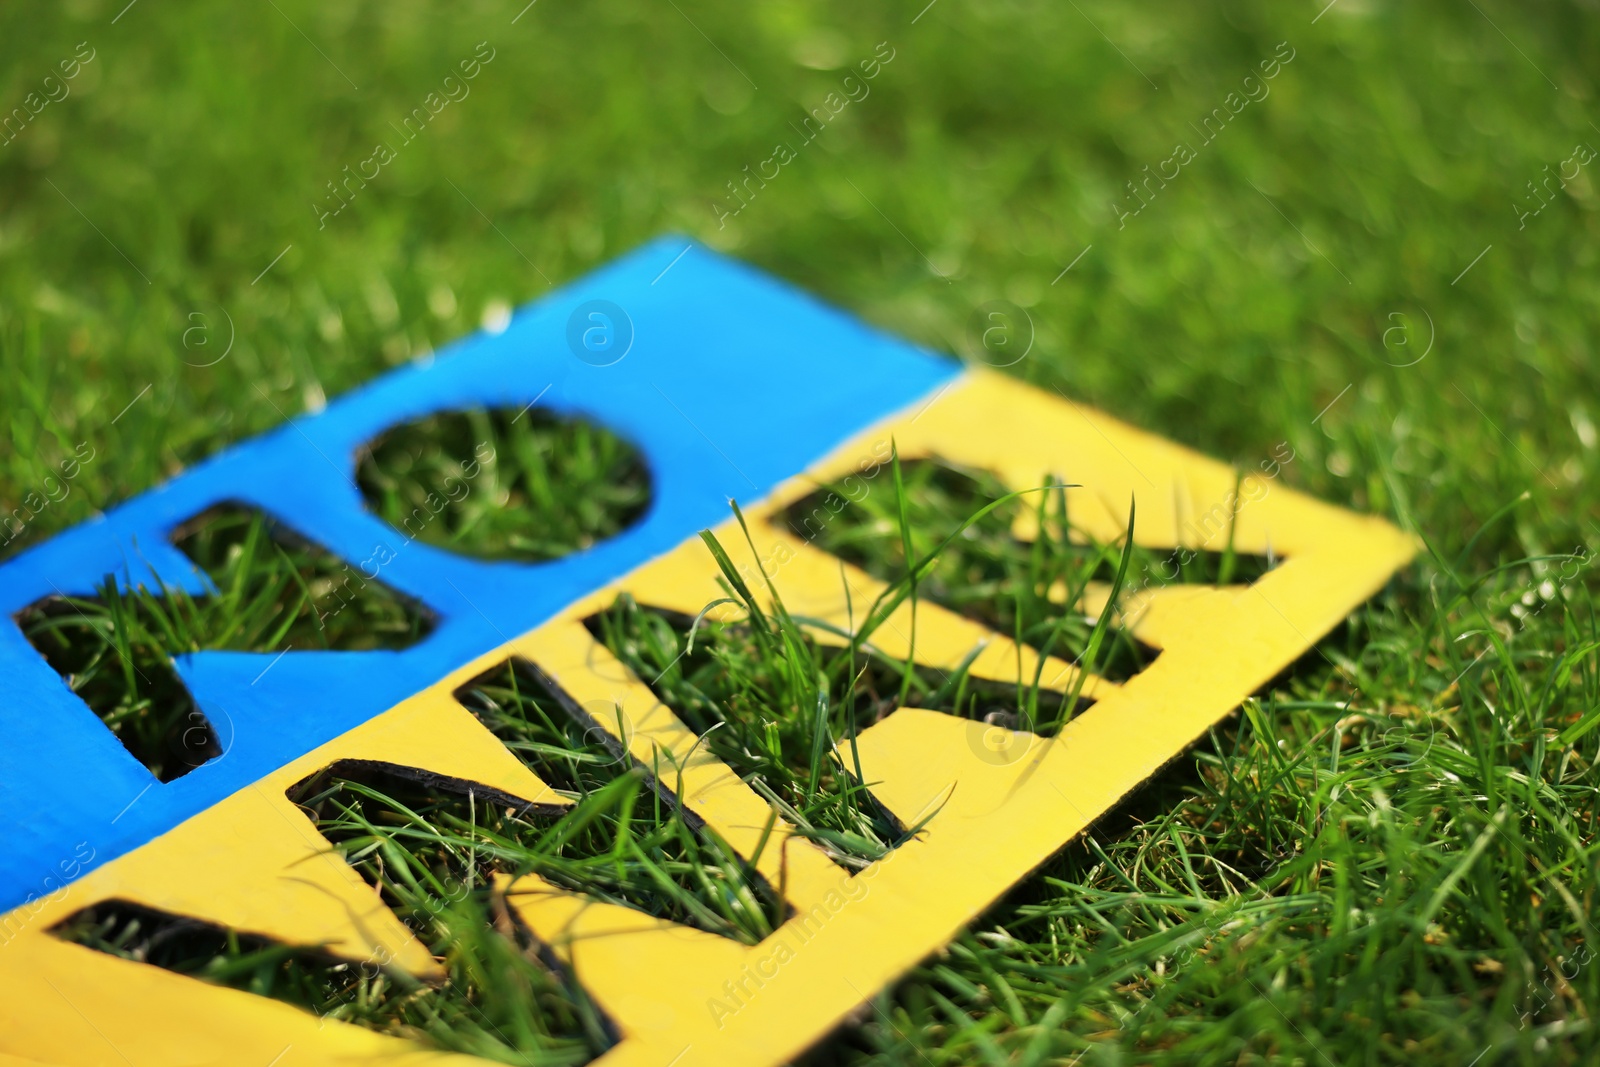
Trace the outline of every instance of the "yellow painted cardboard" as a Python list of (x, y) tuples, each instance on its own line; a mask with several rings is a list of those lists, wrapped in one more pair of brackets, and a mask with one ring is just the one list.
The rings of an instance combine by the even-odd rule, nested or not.
[[(923, 406), (887, 421), (746, 510), (759, 558), (793, 611), (847, 625), (845, 582), (858, 614), (882, 586), (775, 524), (785, 507), (885, 452), (892, 436), (903, 458), (927, 456), (994, 472), (1013, 489), (1035, 488), (1047, 474), (1069, 481), (1074, 523), (1099, 541), (1122, 538), (1130, 498), (1137, 498), (1137, 544), (1221, 551), (1232, 531), (1234, 550), (1283, 560), (1252, 585), (1136, 591), (1118, 606), (1125, 624), (1161, 654), (1144, 672), (1121, 684), (1090, 677), (1083, 691), (1096, 702), (1049, 740), (927, 710), (901, 709), (859, 735), (859, 758), (874, 795), (907, 825), (929, 820), (916, 838), (852, 876), (780, 822), (758, 868), (785, 891), (793, 916), (762, 943), (748, 947), (525, 877), (499, 884), (508, 904), (561, 959), (617, 1027), (622, 1040), (595, 1062), (611, 1067), (762, 1067), (787, 1062), (932, 951), (1324, 635), (1413, 556), (1413, 541), (1386, 523), (1313, 501), (1258, 473), (1240, 482), (1235, 470), (1074, 403), (990, 373), (968, 372)], [(578, 702), (602, 701), (623, 717), (603, 721), (645, 766), (670, 767), (682, 803), (743, 854), (751, 855), (771, 814), (764, 801), (591, 636), (580, 622), (628, 591), (642, 603), (696, 613), (721, 594), (710, 553), (693, 539), (458, 670), (376, 719), (301, 757), (163, 836), (31, 907), (22, 928), (0, 951), (0, 1063), (186, 1065), (441, 1064), (480, 1062), (328, 1021), (286, 1005), (60, 942), (49, 927), (96, 901), (120, 898), (294, 944), (316, 944), (355, 960), (377, 958), (427, 979), (439, 968), (285, 796), (287, 788), (339, 759), (377, 760), (463, 779), (536, 804), (565, 804), (452, 698), (457, 687), (515, 655), (533, 662)], [(1034, 675), (1033, 652), (925, 601), (916, 614), (916, 659), (949, 667), (982, 644), (973, 674), (1007, 681)], [(875, 638), (891, 656), (910, 648), (909, 604)], [(715, 531), (736, 562), (754, 576), (757, 561), (733, 522)], [(1042, 674), (1046, 686), (1071, 689), (1074, 668), (1051, 659)], [(1095, 589), (1081, 607), (1098, 612), (1109, 591)]]

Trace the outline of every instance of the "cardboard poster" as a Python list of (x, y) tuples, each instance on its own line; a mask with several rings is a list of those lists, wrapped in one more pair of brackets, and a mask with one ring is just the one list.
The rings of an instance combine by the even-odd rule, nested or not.
[[(0, 1063), (273, 1064), (486, 1063), (315, 1016), (297, 1007), (66, 942), (52, 930), (93, 903), (118, 900), (254, 936), (436, 977), (439, 966), (286, 794), (295, 784), (341, 760), (372, 761), (480, 785), (488, 794), (556, 808), (569, 803), (495, 738), (453, 695), (463, 683), (515, 657), (532, 665), (578, 705), (619, 709), (606, 728), (619, 754), (659, 773), (656, 784), (781, 888), (788, 918), (759, 944), (742, 944), (526, 875), (499, 885), (508, 908), (606, 1014), (616, 1042), (595, 1061), (609, 1066), (778, 1065), (798, 1055), (958, 930), (1325, 635), (1413, 555), (1413, 542), (1388, 524), (1307, 499), (1260, 471), (1240, 472), (1057, 395), (934, 355), (869, 328), (756, 271), (678, 238), (658, 241), (520, 311), (502, 334), (474, 336), (217, 457), (0, 565), (0, 666), (9, 690), (0, 707), (0, 809), (7, 813), (8, 858), (0, 873)], [(1135, 542), (1156, 552), (1233, 550), (1274, 559), (1253, 583), (1137, 589), (1119, 608), (1122, 623), (1160, 655), (1129, 679), (1084, 678), (966, 617), (924, 600), (914, 621), (916, 661), (947, 670), (969, 658), (973, 676), (1013, 682), (1019, 672), (1093, 701), (1051, 738), (908, 706), (861, 732), (855, 751), (873, 798), (918, 834), (864, 869), (845, 870), (792, 828), (582, 625), (626, 591), (640, 603), (694, 615), (725, 593), (700, 530), (713, 529), (743, 574), (768, 573), (793, 612), (847, 627), (884, 583), (826, 553), (779, 514), (823, 485), (883, 469), (891, 439), (903, 460), (929, 456), (988, 472), (1018, 491), (1056, 473), (1072, 484), (1073, 520), (1089, 537), (1116, 544), (1136, 498)], [(182, 777), (158, 782), (27, 641), (13, 616), (48, 597), (91, 596), (109, 574), (122, 588), (207, 587), (170, 538), (182, 524), (223, 503), (248, 505), (426, 607), (436, 622), (425, 638), (403, 651), (203, 652), (177, 658), (179, 678), (216, 729), (221, 751)], [(480, 562), (414, 541), (368, 512), (353, 479), (357, 450), (388, 428), (442, 410), (531, 406), (601, 424), (636, 445), (650, 468), (653, 502), (634, 526), (579, 553), (547, 563)], [(909, 603), (874, 638), (893, 657), (911, 650)], [(1098, 614), (1109, 592), (1096, 586), (1081, 609)], [(730, 497), (743, 505), (750, 541), (730, 516)]]

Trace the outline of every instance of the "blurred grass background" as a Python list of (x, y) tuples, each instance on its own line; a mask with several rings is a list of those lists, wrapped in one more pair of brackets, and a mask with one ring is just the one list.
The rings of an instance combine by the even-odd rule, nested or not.
[[(97, 57), (0, 154), (1, 397), (11, 444), (0, 468), (0, 503), (21, 496), (82, 440), (100, 453), (69, 499), (40, 519), (40, 532), (59, 529), (187, 464), (474, 328), (490, 302), (522, 303), (665, 230), (693, 234), (922, 343), (959, 350), (974, 306), (1001, 297), (1028, 308), (1039, 340), (1017, 372), (1223, 457), (1252, 463), (1284, 439), (1302, 452), (1291, 479), (1332, 498), (1455, 531), (1530, 485), (1543, 490), (1527, 514), (1566, 550), (1595, 499), (1580, 474), (1593, 459), (1596, 190), (1588, 168), (1520, 231), (1515, 205), (1581, 141), (1599, 145), (1591, 58), (1600, 30), (1588, 5), (1383, 4), (1341, 0), (1312, 24), (1321, 6), (971, 4), (941, 0), (911, 25), (919, 6), (570, 4), (484, 4), (131, 6), (78, 1), (10, 7), (2, 16), (0, 106), (14, 108), (85, 41)], [(781, 139), (884, 40), (896, 58), (746, 209), (720, 230), (712, 206)], [(314, 205), (483, 41), (497, 57), (347, 208), (320, 230)], [(1200, 147), (1192, 128), (1285, 40), (1296, 57), (1212, 144)], [(1200, 156), (1120, 230), (1111, 204), (1182, 139)], [(231, 356), (212, 368), (183, 344), (226, 329), (219, 307), (237, 332)], [(1409, 350), (1385, 347), (1384, 331), (1403, 324), (1420, 336)], [(1426, 328), (1425, 313), (1438, 333), (1429, 358), (1405, 370)], [(1315, 427), (1311, 420), (1349, 384), (1356, 387)]]
[[(92, 50), (68, 91), (0, 139), (0, 506), (8, 513), (44, 488), (68, 457), (94, 456), (5, 550), (40, 540), (239, 440), (437, 347), (664, 231), (689, 233), (920, 343), (965, 354), (973, 309), (1001, 298), (1027, 309), (1038, 338), (1012, 372), (1245, 467), (1292, 446), (1287, 482), (1333, 501), (1386, 515), (1436, 544), (1440, 556), (1352, 625), (1348, 654), (1390, 674), (1359, 686), (1365, 698), (1466, 716), (1489, 747), (1451, 770), (1460, 802), (1496, 791), (1460, 775), (1544, 782), (1549, 734), (1538, 715), (1503, 719), (1506, 688), (1533, 688), (1592, 632), (1589, 572), (1551, 593), (1536, 556), (1589, 552), (1596, 535), (1598, 197), (1592, 163), (1539, 200), (1533, 190), (1583, 146), (1600, 146), (1595, 89), (1596, 3), (1336, 1), (1269, 5), (938, 0), (934, 5), (486, 2), (317, 5), (296, 0), (209, 7), (71, 0), (0, 9), (0, 117), (43, 97), (59, 63)], [(1481, 1045), (1536, 1063), (1555, 1045), (1578, 1063), (1599, 984), (1588, 970), (1556, 1014), (1526, 1015), (1541, 970), (1588, 935), (1593, 755), (1566, 754), (1556, 779), (1570, 810), (1504, 855), (1460, 914), (1497, 916), (1458, 976), (1437, 987), (1392, 1041), (1353, 1042), (1333, 1059), (1468, 1061)], [(1144, 1041), (1106, 1022), (1095, 1056), (1139, 1061), (1172, 1046), (1180, 1059), (1317, 1056), (1320, 1043), (1223, 997), (1185, 1009), (1232, 1037)], [(1007, 1006), (954, 1046), (924, 973), (899, 993), (914, 1041), (881, 1027), (883, 1062), (916, 1062), (946, 1046), (952, 1063), (1031, 1055), (1038, 1018)], [(495, 58), (340, 214), (318, 227), (328, 185), (365, 159), (483, 41)], [(885, 41), (894, 57), (812, 144), (798, 148), (797, 124)], [(1211, 143), (1193, 129), (1284, 43), (1295, 56)], [(782, 140), (799, 156), (723, 227), (713, 206)], [(1338, 968), (1302, 989), (1310, 1032), (1372, 1028), (1374, 1002), (1321, 1020)], [(1128, 186), (1182, 141), (1198, 154), (1133, 218)], [(1563, 869), (1575, 902), (1552, 944), (1533, 873)], [(1297, 745), (1326, 725), (1309, 706), (1285, 717)], [(1490, 680), (1445, 684), (1486, 647)], [(1238, 746), (1273, 745), (1273, 732), (1252, 719)], [(1407, 839), (1419, 850), (1434, 839), (1425, 818)], [(955, 955), (1001, 948), (969, 937)], [(1284, 1046), (1250, 1044), (1268, 1028)]]

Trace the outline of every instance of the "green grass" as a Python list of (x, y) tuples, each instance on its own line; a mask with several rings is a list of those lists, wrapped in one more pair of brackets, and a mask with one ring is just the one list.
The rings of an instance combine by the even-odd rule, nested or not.
[[(917, 550), (907, 503), (915, 487), (905, 483), (897, 455), (892, 461), (901, 550), (909, 552), (880, 596), (851, 610), (853, 626), (847, 629), (792, 614), (764, 571), (753, 588), (712, 533), (701, 533), (721, 569), (720, 583), (739, 614), (732, 621), (677, 618), (639, 605), (625, 594), (590, 623), (591, 631), (696, 732), (711, 751), (753, 787), (791, 826), (847, 869), (860, 870), (919, 833), (922, 826), (903, 826), (873, 798), (853, 747), (856, 735), (899, 707), (922, 706), (1052, 734), (1079, 701), (1081, 681), (1072, 692), (1046, 691), (1037, 676), (1008, 686), (971, 677), (967, 671), (979, 648), (949, 672), (920, 666), (912, 658), (899, 662), (874, 648), (874, 638), (897, 606), (912, 599), (946, 557), (967, 555), (952, 548), (984, 521), (1024, 505), (1022, 495), (1000, 491), (967, 517), (936, 533), (937, 543)], [(1055, 621), (1040, 632), (1039, 648), (1063, 653), (1093, 671), (1101, 661), (1110, 612), (1103, 611), (1098, 625), (1069, 627), (1081, 617), (1053, 609)], [(1010, 542), (1010, 555), (1034, 561), (1088, 557), (1087, 574), (1108, 551), (1103, 545), (1083, 550), (1063, 539), (1030, 546)], [(1015, 629), (1046, 593), (1060, 568), (1044, 563), (1015, 611)], [(736, 503), (733, 510), (747, 538), (751, 534)]]
[(173, 667), (172, 657), (208, 649), (268, 652), (335, 648), (348, 651), (409, 647), (432, 628), (427, 612), (256, 511), (236, 506), (215, 507), (180, 531), (174, 542), (207, 578), (210, 591), (193, 596), (177, 584), (182, 576), (161, 574), (162, 586), (122, 591), (108, 574), (94, 597), (49, 597), (18, 614), (17, 621), (28, 640), (161, 782), (181, 776), (223, 750), (214, 726), (197, 707)]
[(294, 1003), (317, 1014), (513, 1064), (580, 1064), (617, 1040), (608, 1022), (512, 917), (491, 887), (495, 876), (535, 873), (556, 884), (748, 944), (756, 944), (780, 924), (785, 913), (775, 890), (713, 834), (691, 826), (649, 775), (600, 744), (600, 732), (571, 716), (526, 667), (507, 663), (464, 685), (456, 696), (539, 776), (574, 802), (570, 809), (525, 808), (459, 782), (419, 779), (382, 765), (336, 764), (294, 787), (290, 794), (333, 845), (446, 967), (443, 983), (421, 983), (375, 959), (358, 964), (320, 954), (315, 946), (284, 946), (117, 902), (84, 908), (56, 928), (58, 936), (114, 954)]
[[(1594, 574), (1600, 203), (1589, 164), (1519, 229), (1537, 182), (1599, 136), (1593, 60), (1600, 32), (1587, 6), (1360, 2), (1202, 6), (955, 2), (901, 5), (578, 5), (518, 4), (169, 7), (78, 2), (0, 14), (0, 108), (13, 108), (86, 39), (96, 56), (0, 155), (1, 492), (8, 554), (472, 328), (496, 307), (530, 299), (664, 230), (687, 231), (923, 344), (974, 356), (973, 311), (1000, 298), (1027, 310), (1035, 343), (1010, 372), (1249, 469), (1278, 456), (1283, 483), (1393, 520), (1429, 541), (1426, 556), (1262, 694), (833, 1037), (815, 1060), (856, 1064), (1584, 1063), (1595, 1056), (1595, 761), (1600, 758)], [(493, 969), (452, 977), (465, 988), (502, 991), (490, 1018), (530, 1029), (500, 1036), (464, 1009), (423, 1027), (436, 1041), (582, 1056), (593, 1038), (555, 978), (539, 976), (512, 940)], [(322, 230), (317, 198), (484, 39), (496, 50), (465, 100), (451, 105)], [(712, 204), (883, 40), (895, 51), (857, 101), (720, 230)], [(930, 578), (928, 596), (972, 606), (1024, 602), (1011, 571), (953, 567)], [(1210, 144), (1193, 131), (1283, 40), (1295, 56)], [(1197, 154), (1132, 217), (1127, 184), (1170, 157), (1181, 139)], [(530, 507), (575, 514), (582, 497), (524, 491)], [(506, 551), (509, 534), (486, 515), (482, 551)]]
[[(1074, 610), (1090, 582), (1109, 583), (1115, 578), (1121, 549), (1071, 538), (1070, 490), (1054, 479), (1044, 479), (1039, 490), (1012, 501), (995, 474), (962, 470), (932, 459), (902, 464), (902, 491), (875, 492), (843, 482), (821, 489), (787, 509), (784, 518), (793, 533), (884, 581), (898, 581), (907, 573), (908, 545), (912, 559), (951, 539), (918, 582), (918, 595), (1037, 648), (1074, 662), (1087, 648), (1096, 620)], [(1171, 584), (1249, 582), (1266, 572), (1273, 561), (1232, 552), (1154, 552), (1134, 546), (1125, 582), (1128, 599)], [(1112, 628), (1096, 658), (1096, 672), (1120, 681), (1147, 667), (1156, 653), (1120, 628)], [(1025, 543), (1012, 534), (1013, 519), (1030, 512), (1044, 536)], [(968, 524), (965, 520), (997, 501), (1002, 504)], [(913, 532), (909, 543), (901, 534), (903, 524)], [(898, 508), (905, 501), (904, 522)]]
[[(455, 412), (432, 415), (386, 432), (361, 453), (355, 477), (372, 512), (409, 537), (459, 553), (485, 558), (535, 562), (558, 558), (614, 535), (640, 518), (649, 500), (649, 475), (637, 451), (613, 433), (586, 423), (564, 421), (534, 409)], [(544, 517), (536, 525), (526, 522), (529, 513)]]

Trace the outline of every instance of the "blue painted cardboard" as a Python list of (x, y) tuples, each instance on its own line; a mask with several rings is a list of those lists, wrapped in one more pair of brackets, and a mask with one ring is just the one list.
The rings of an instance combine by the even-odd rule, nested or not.
[[(373, 717), (465, 662), (544, 621), (571, 602), (728, 517), (728, 499), (756, 500), (854, 434), (940, 388), (960, 366), (866, 327), (781, 283), (682, 238), (662, 238), (522, 309), (500, 335), (478, 334), (335, 400), (324, 410), (242, 443), (96, 518), (0, 564), (0, 676), (7, 680), (0, 706), (0, 800), (9, 855), (0, 873), (0, 913), (59, 888), (80, 841), (95, 849), (93, 867), (126, 853), (306, 752)], [(205, 581), (168, 541), (174, 527), (224, 501), (255, 505), (355, 567), (384, 545), (394, 553), (379, 579), (424, 604), (438, 620), (430, 636), (406, 651), (247, 653), (208, 651), (179, 658), (178, 673), (217, 731), (224, 753), (169, 784), (157, 782), (24, 639), (14, 614), (43, 597), (92, 594), (108, 573), (123, 587), (168, 585), (203, 594)], [(353, 479), (357, 449), (388, 428), (438, 411), (484, 405), (521, 407), (536, 401), (554, 414), (589, 418), (631, 441), (645, 457), (653, 484), (653, 503), (639, 522), (613, 539), (555, 562), (528, 564), (474, 561), (412, 540), (366, 511)], [(633, 342), (623, 359), (605, 367), (576, 357), (567, 337), (573, 312), (594, 299), (620, 306), (632, 322)]]

